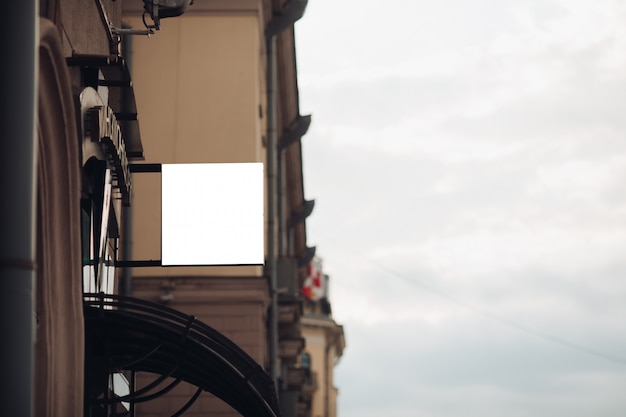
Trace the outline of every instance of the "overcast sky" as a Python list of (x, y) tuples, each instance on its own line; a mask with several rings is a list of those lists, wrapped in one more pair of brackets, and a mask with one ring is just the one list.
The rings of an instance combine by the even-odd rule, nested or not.
[(304, 17), (296, 25), (301, 114), (313, 114), (312, 127), (303, 139), (306, 196), (317, 204), (307, 223), (309, 245), (315, 246), (331, 279), (332, 316), (345, 327), (347, 349), (336, 370), (340, 417), (551, 417), (626, 416), (626, 2), (614, 0), (450, 0), (434, 1), (310, 0)]

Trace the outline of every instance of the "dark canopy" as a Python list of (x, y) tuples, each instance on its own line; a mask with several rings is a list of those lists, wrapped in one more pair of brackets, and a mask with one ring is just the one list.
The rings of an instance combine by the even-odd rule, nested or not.
[(214, 329), (190, 316), (173, 309), (143, 300), (115, 295), (85, 294), (86, 372), (86, 402), (103, 404), (118, 401), (143, 401), (159, 395), (150, 392), (149, 386), (142, 392), (141, 387), (127, 398), (107, 399), (102, 396), (109, 373), (123, 371), (136, 371), (149, 372), (173, 379), (175, 383), (184, 381), (216, 395), (246, 417), (279, 417), (280, 413), (273, 381), (260, 365), (234, 343)]

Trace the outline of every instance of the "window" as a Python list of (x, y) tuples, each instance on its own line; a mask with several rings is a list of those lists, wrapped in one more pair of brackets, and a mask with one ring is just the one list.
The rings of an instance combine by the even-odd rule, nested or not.
[(112, 192), (112, 180), (111, 171), (107, 166), (106, 162), (93, 158), (86, 163), (84, 168), (85, 180), (85, 187), (81, 204), (82, 251), (83, 267), (83, 292), (88, 293), (103, 292), (109, 294), (115, 293), (115, 262), (118, 250), (118, 233), (113, 206), (114, 198)]

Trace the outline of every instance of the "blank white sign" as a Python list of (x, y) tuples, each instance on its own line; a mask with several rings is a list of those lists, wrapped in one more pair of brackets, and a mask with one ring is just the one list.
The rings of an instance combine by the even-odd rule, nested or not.
[(162, 248), (161, 261), (163, 266), (202, 265), (256, 265), (264, 263), (264, 222), (263, 163), (213, 163), (209, 164), (162, 164)]

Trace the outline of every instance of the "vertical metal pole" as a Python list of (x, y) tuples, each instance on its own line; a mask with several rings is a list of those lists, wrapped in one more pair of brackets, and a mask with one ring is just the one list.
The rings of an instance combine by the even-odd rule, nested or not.
[(132, 369), (130, 377), (130, 391), (131, 397), (130, 402), (129, 417), (135, 417), (135, 398), (134, 394), (136, 390), (136, 371)]
[(267, 147), (267, 177), (268, 207), (267, 211), (268, 221), (268, 241), (266, 271), (270, 281), (271, 304), (269, 315), (269, 340), (270, 374), (277, 390), (279, 385), (278, 331), (277, 298), (277, 289), (275, 237), (276, 181), (276, 107), (276, 93), (275, 36), (269, 35), (266, 40), (267, 52), (267, 130), (268, 134)]
[(2, 107), (0, 127), (2, 134), (0, 141), (0, 196), (2, 200), (0, 216), (0, 331), (2, 338), (0, 354), (0, 387), (0, 402), (3, 416), (32, 416), (34, 407), (34, 365), (35, 319), (34, 315), (36, 266), (36, 132), (38, 52), (38, 0), (25, 0), (6, 3), (0, 16), (0, 37), (6, 40), (5, 62), (0, 77)]
[[(132, 207), (123, 207), (122, 212), (122, 222), (123, 226), (122, 243), (122, 258), (124, 261), (128, 261), (132, 259)], [(123, 267), (120, 286), (120, 293), (125, 296), (132, 296), (132, 267)]]
[(284, 224), (283, 195), (283, 185), (284, 172), (283, 155), (283, 151), (279, 146), (276, 153), (277, 186), (277, 220), (278, 224), (277, 231), (278, 236), (277, 257), (280, 258), (285, 255), (284, 235), (285, 231)]
[[(129, 262), (132, 258), (132, 216), (133, 214), (132, 207), (123, 207), (122, 212), (122, 259)], [(125, 296), (132, 296), (132, 267), (124, 267), (122, 271), (120, 287), (121, 294)], [(122, 53), (129, 71), (132, 71), (132, 36), (122, 36)], [(125, 88), (123, 101), (129, 100), (130, 95)], [(132, 411), (130, 417), (135, 417)], [(128, 26), (124, 25), (122, 27), (128, 29)], [(132, 205), (132, 193), (130, 205)], [(130, 406), (134, 408), (135, 405)]]

